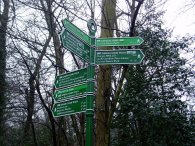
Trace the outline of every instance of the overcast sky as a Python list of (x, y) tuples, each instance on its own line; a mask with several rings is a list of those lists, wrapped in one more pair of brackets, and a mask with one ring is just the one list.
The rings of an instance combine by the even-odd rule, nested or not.
[[(166, 22), (166, 26), (169, 28), (174, 28), (173, 34), (176, 36), (177, 35), (183, 36), (187, 33), (189, 33), (193, 35), (195, 35), (195, 6), (193, 8), (191, 4), (193, 0), (168, 0), (167, 4), (165, 5), (164, 9), (167, 10), (165, 14), (164, 18)], [(195, 0), (194, 3), (195, 4)]]

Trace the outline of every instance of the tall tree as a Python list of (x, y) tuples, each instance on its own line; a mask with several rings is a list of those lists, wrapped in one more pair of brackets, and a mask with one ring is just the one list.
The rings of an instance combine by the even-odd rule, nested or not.
[[(19, 136), (17, 139), (24, 141), (23, 144), (33, 145), (39, 145), (41, 138), (39, 136), (41, 131), (36, 128), (42, 125), (47, 127), (50, 132), (48, 140), (55, 145), (69, 145), (77, 143), (84, 146), (84, 128), (85, 124), (83, 120), (84, 115), (83, 114), (80, 124), (76, 116), (57, 118), (55, 120), (51, 112), (52, 102), (52, 88), (51, 77), (64, 72), (64, 62), (63, 54), (67, 51), (62, 50), (58, 34), (61, 23), (58, 22), (66, 16), (65, 12), (72, 9), (66, 9), (66, 2), (60, 3), (60, 1), (54, 1), (50, 0), (44, 1), (33, 1), (23, 0), (21, 1), (16, 1), (15, 6), (17, 6), (15, 10), (15, 17), (23, 18), (23, 20), (19, 19), (13, 19), (15, 20), (10, 29), (9, 37), (13, 39), (13, 42), (9, 44), (13, 57), (15, 61), (10, 63), (10, 65), (15, 67), (10, 69), (10, 77), (14, 84), (9, 86), (13, 87), (16, 84), (15, 89), (18, 88), (19, 92), (11, 92), (8, 105), (10, 107), (6, 110), (11, 113), (9, 119), (13, 125), (19, 125), (24, 131), (23, 137)], [(25, 17), (24, 15), (20, 15), (19, 11), (26, 9), (32, 17)], [(82, 131), (77, 129), (82, 125)], [(72, 7), (74, 3), (67, 3)], [(50, 38), (51, 39), (50, 43), (46, 40)], [(74, 18), (74, 13), (72, 17), (70, 14), (70, 18)], [(18, 26), (22, 24), (22, 28)], [(16, 49), (16, 53), (12, 51)], [(37, 113), (41, 111), (41, 115)], [(46, 114), (42, 117), (42, 113)], [(78, 5), (79, 9), (82, 6)], [(73, 8), (73, 13), (76, 7)], [(58, 9), (62, 9), (59, 12)], [(76, 133), (77, 139), (74, 133)], [(44, 51), (48, 48), (46, 52)], [(75, 61), (77, 61), (76, 57)]]
[[(5, 72), (6, 68), (6, 34), (8, 22), (9, 14), (10, 1), (8, 0), (2, 0), (4, 1), (0, 1), (0, 35), (0, 130), (0, 145), (2, 145), (4, 132), (4, 116), (3, 112), (5, 108), (6, 96), (5, 98), (6, 84), (5, 78), (6, 78)], [(2, 12), (1, 9), (1, 8), (3, 8)]]
[(118, 130), (115, 139), (117, 139), (115, 145), (141, 145), (145, 146), (154, 145), (165, 145), (169, 146), (174, 145), (182, 146), (187, 145), (191, 146), (194, 142), (193, 135), (187, 115), (186, 103), (181, 100), (182, 95), (187, 91), (186, 89), (190, 84), (188, 79), (191, 75), (190, 69), (185, 68), (185, 60), (180, 58), (179, 52), (188, 47), (188, 41), (170, 41), (169, 38), (171, 36), (169, 31), (162, 29), (162, 21), (159, 19), (161, 15), (160, 13), (156, 14), (150, 15), (153, 23), (142, 25), (137, 32), (146, 42), (141, 46), (139, 48), (143, 49), (145, 56), (143, 63), (140, 65), (130, 66), (126, 78), (127, 79), (124, 91), (119, 101), (118, 112), (115, 117), (114, 127)]
[[(111, 79), (112, 75), (111, 66), (107, 65), (103, 66), (100, 66), (99, 69), (97, 79), (98, 85), (97, 89), (96, 104), (96, 125), (97, 123), (96, 130), (96, 144), (97, 146), (101, 145), (105, 146), (110, 145), (110, 128), (112, 121), (112, 120), (117, 104), (123, 85), (124, 78), (127, 71), (127, 66), (123, 66), (123, 68), (118, 70), (122, 70), (121, 76), (117, 80), (117, 82), (115, 82), (116, 88), (113, 97), (111, 97), (112, 88), (111, 87)], [(116, 1), (102, 0), (102, 9), (101, 28), (101, 32), (100, 37), (113, 37), (113, 30), (118, 30), (117, 26), (118, 27), (116, 18)], [(131, 10), (129, 15), (127, 16), (130, 16), (129, 29), (129, 36), (134, 36), (135, 28), (135, 24), (138, 14), (140, 8), (143, 3), (143, 0), (138, 1), (132, 0), (131, 2), (127, 1), (128, 5), (130, 9)], [(109, 50), (113, 48), (106, 47), (100, 48)]]
[[(111, 93), (111, 67), (110, 65), (106, 65), (104, 66), (100, 66), (99, 68), (97, 80), (98, 84), (97, 90), (96, 101), (96, 146), (108, 146), (109, 144), (109, 128), (107, 124), (108, 120), (109, 110), (109, 100)], [(100, 37), (113, 37), (113, 33), (114, 25), (116, 21), (116, 0), (102, 0), (102, 6), (101, 13), (102, 11), (101, 20), (101, 33)], [(109, 47), (106, 47), (101, 49), (110, 50), (113, 48)]]

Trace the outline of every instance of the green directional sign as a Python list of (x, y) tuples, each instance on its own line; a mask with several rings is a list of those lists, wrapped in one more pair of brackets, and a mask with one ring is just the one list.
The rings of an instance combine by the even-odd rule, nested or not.
[(138, 45), (142, 44), (144, 40), (140, 37), (123, 37), (121, 38), (97, 38), (96, 41), (96, 45), (97, 47), (110, 46), (127, 46)]
[(90, 49), (89, 45), (87, 45), (87, 44), (83, 42), (79, 39), (66, 30), (64, 30), (61, 35), (62, 42), (63, 46), (64, 47), (68, 50), (70, 51), (82, 59), (86, 61), (89, 61)]
[(56, 77), (55, 84), (55, 88), (60, 88), (64, 87), (71, 86), (82, 83), (85, 83), (87, 80), (87, 68), (83, 68), (85, 69), (82, 69), (75, 71), (63, 74), (60, 74), (60, 75)]
[(66, 19), (62, 21), (64, 26), (68, 31), (72, 33), (80, 39), (84, 41), (89, 44), (90, 44), (90, 37), (80, 29), (76, 26)]
[(139, 49), (132, 49), (130, 50), (96, 50), (95, 63), (96, 64), (137, 64), (141, 63), (142, 59), (143, 61), (144, 56), (143, 52)]
[(86, 82), (85, 84), (83, 84), (67, 88), (55, 91), (54, 96), (55, 101), (60, 102), (58, 101), (68, 100), (72, 100), (76, 98), (79, 98), (83, 96), (86, 96), (87, 86)]
[(87, 111), (86, 110), (86, 98), (81, 98), (79, 99), (78, 99), (70, 101), (63, 102), (59, 103), (55, 103), (52, 109), (52, 112), (54, 117), (58, 117), (68, 115), (79, 113)]

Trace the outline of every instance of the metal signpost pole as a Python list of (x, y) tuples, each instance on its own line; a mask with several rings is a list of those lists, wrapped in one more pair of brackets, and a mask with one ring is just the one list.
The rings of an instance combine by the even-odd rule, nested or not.
[(94, 84), (95, 66), (94, 58), (95, 50), (95, 33), (97, 29), (97, 27), (94, 21), (95, 20), (90, 19), (87, 24), (88, 25), (89, 33), (89, 34), (91, 38), (90, 43), (90, 60), (87, 73), (87, 91), (86, 108), (86, 146), (92, 146), (93, 144), (93, 120), (94, 112), (93, 108), (94, 94)]

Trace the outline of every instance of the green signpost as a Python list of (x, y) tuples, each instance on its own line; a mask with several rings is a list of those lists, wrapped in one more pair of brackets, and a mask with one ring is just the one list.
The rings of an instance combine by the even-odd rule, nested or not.
[(89, 45), (88, 45), (75, 36), (71, 33), (65, 29), (62, 33), (61, 36), (61, 38), (63, 46), (64, 47), (68, 50), (80, 57), (82, 59), (86, 61), (89, 61), (89, 57), (90, 49)]
[(143, 52), (139, 49), (121, 50), (95, 50), (96, 47), (113, 46), (122, 46), (139, 45), (143, 43), (143, 39), (139, 37), (110, 38), (95, 38), (95, 35), (97, 28), (96, 24), (93, 19), (90, 19), (87, 24), (89, 31), (89, 36), (85, 33), (76, 26), (66, 19), (62, 21), (65, 28), (61, 33), (61, 37), (62, 43), (65, 48), (79, 57), (83, 60), (88, 62), (88, 67), (86, 68), (60, 75), (56, 77), (55, 83), (54, 102), (55, 100), (52, 110), (53, 116), (56, 117), (64, 116), (79, 113), (86, 113), (86, 146), (93, 146), (93, 131), (94, 101), (94, 83), (95, 69), (95, 65), (118, 64), (139, 64), (143, 60), (144, 56)]
[(58, 117), (62, 116), (75, 114), (77, 113), (81, 113), (86, 111), (86, 98), (82, 98), (78, 99), (70, 101), (63, 102), (57, 103), (55, 103), (52, 109), (52, 112), (54, 117)]
[(54, 96), (55, 101), (59, 102), (60, 101), (67, 100), (65, 101), (76, 99), (80, 97), (86, 96), (87, 84), (85, 84), (87, 83), (83, 84), (67, 88), (55, 91)]
[(141, 63), (142, 59), (143, 61), (144, 56), (143, 52), (139, 49), (132, 49), (130, 50), (96, 50), (95, 63), (98, 64), (137, 64)]
[(76, 85), (82, 83), (86, 83), (87, 77), (87, 68), (83, 68), (85, 69), (82, 69), (75, 71), (63, 74), (61, 74), (56, 77), (55, 84), (55, 88), (60, 88), (70, 86)]
[(66, 19), (65, 18), (62, 22), (64, 26), (68, 31), (72, 33), (76, 36), (78, 37), (76, 38), (78, 38), (89, 44), (90, 44), (90, 37), (80, 29), (72, 23)]
[(97, 38), (96, 41), (96, 45), (97, 47), (108, 46), (125, 46), (138, 45), (142, 44), (144, 40), (140, 37), (123, 37), (121, 38)]

